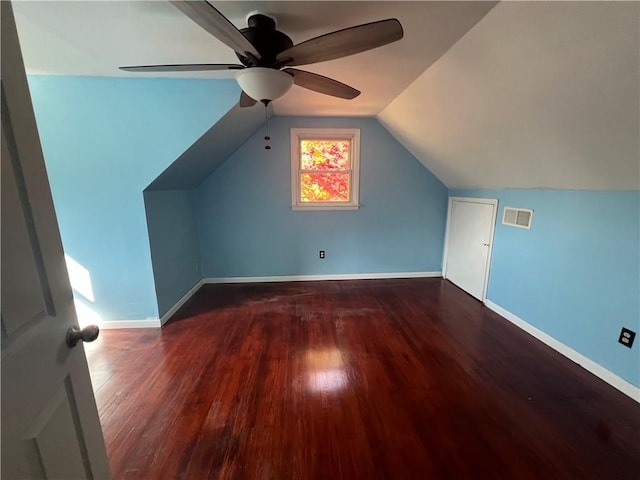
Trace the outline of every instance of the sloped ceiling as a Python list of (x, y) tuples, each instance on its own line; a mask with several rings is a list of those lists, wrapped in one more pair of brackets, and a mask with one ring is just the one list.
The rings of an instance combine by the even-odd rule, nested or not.
[(380, 122), (449, 187), (594, 189), (611, 190), (638, 189), (640, 185), (640, 34), (640, 2), (506, 2), (500, 4), (379, 114)]
[[(265, 113), (263, 109), (257, 108), (241, 108), (236, 104), (174, 162), (144, 190), (175, 190), (192, 189), (199, 185), (258, 130), (265, 124)], [(268, 118), (272, 116), (270, 109)]]
[[(399, 18), (406, 35), (398, 42), (342, 59), (301, 67), (310, 71), (335, 78), (362, 91), (362, 95), (351, 101), (330, 97), (296, 87), (274, 104), (275, 115), (293, 115), (372, 116), (379, 112), (484, 16), (497, 2), (414, 2), (240, 1), (210, 1), (239, 28), (246, 27), (246, 16), (251, 12), (260, 11), (273, 16), (278, 23), (278, 29), (288, 34), (295, 43), (342, 28), (391, 17)], [(14, 10), (28, 74), (119, 76), (138, 77), (149, 76), (233, 78), (234, 72), (218, 72), (146, 74), (122, 72), (118, 67), (124, 65), (190, 63), (238, 63), (232, 50), (210, 35), (167, 1), (29, 1), (15, 3)]]
[[(383, 125), (449, 187), (509, 188), (632, 189), (640, 188), (640, 4), (636, 2), (504, 2), (497, 5), (493, 2), (212, 2), (239, 27), (245, 26), (245, 17), (252, 9), (275, 15), (281, 28), (296, 42), (336, 29), (391, 16), (401, 19), (406, 37), (399, 42), (349, 58), (308, 66), (308, 70), (336, 78), (364, 91), (355, 101), (336, 100), (297, 87), (275, 104), (275, 115), (376, 115)], [(166, 2), (16, 2), (14, 9), (28, 73), (91, 75), (125, 75), (115, 67), (126, 63), (235, 62), (234, 54)], [(194, 182), (192, 175), (173, 170), (170, 178)], [(203, 165), (195, 158), (183, 157), (180, 165)], [(232, 73), (206, 73), (207, 78), (228, 78)], [(233, 127), (236, 116), (232, 115), (225, 128)]]

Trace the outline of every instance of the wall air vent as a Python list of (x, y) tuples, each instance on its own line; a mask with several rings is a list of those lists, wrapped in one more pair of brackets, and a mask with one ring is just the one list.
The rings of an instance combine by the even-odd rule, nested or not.
[(515, 208), (509, 207), (505, 207), (504, 210), (502, 223), (506, 225), (522, 228), (530, 229), (533, 215), (533, 210), (527, 209)]

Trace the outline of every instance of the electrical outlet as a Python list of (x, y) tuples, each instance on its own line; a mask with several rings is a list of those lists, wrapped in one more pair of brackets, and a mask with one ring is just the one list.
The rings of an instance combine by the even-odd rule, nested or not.
[(319, 253), (319, 257), (320, 259), (324, 259), (325, 257), (325, 252), (324, 250), (320, 250)]
[(618, 342), (631, 349), (636, 333), (626, 328), (622, 328)]

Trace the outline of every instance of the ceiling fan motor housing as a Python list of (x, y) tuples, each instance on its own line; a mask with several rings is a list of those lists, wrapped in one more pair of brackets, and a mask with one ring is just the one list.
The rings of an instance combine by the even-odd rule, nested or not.
[(277, 30), (275, 21), (270, 17), (263, 14), (253, 14), (248, 19), (248, 27), (240, 30), (240, 31), (256, 49), (260, 54), (261, 57), (254, 66), (251, 60), (240, 53), (236, 52), (237, 58), (246, 66), (250, 66), (273, 67), (276, 62), (276, 57), (279, 53), (292, 47), (294, 42), (285, 34)]
[(169, 0), (173, 5), (212, 35), (235, 52), (242, 65), (225, 63), (141, 65), (119, 67), (128, 72), (176, 72), (237, 70), (236, 78), (243, 91), (239, 103), (240, 107), (250, 107), (259, 102), (267, 104), (285, 94), (294, 83), (303, 88), (334, 97), (350, 100), (357, 97), (361, 92), (350, 86), (328, 77), (291, 67), (329, 61), (376, 48), (403, 39), (403, 27), (397, 19), (390, 18), (338, 30), (315, 37), (294, 45), (290, 37), (277, 29), (275, 19), (260, 12), (250, 12), (247, 17), (247, 27), (240, 30), (209, 2), (205, 0), (184, 1), (180, 0)]

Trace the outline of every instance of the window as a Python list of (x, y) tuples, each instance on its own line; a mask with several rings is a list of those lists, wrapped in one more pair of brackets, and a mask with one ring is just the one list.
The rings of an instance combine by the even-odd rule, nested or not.
[(291, 129), (292, 183), (292, 209), (300, 210), (359, 209), (359, 129)]

